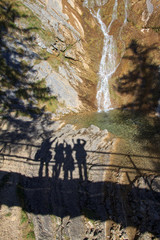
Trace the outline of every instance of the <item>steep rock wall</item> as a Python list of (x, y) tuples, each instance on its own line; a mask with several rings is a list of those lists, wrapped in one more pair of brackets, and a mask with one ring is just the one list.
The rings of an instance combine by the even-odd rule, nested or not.
[[(77, 1), (47, 1), (43, 2), (38, 0), (33, 2), (27, 1), (29, 0), (24, 0), (23, 3), (35, 13), (39, 18), (42, 22), (44, 26), (48, 28), (55, 33), (56, 40), (51, 43), (52, 47), (51, 48), (52, 53), (56, 54), (60, 54), (64, 56), (64, 61), (60, 65), (66, 66), (70, 66), (69, 68), (65, 66), (65, 71), (69, 71), (67, 69), (72, 68), (73, 70), (68, 72), (72, 77), (77, 83), (73, 86), (78, 93), (80, 99), (83, 103), (79, 104), (79, 107), (75, 106), (75, 109), (95, 109), (96, 102), (95, 101), (95, 95), (97, 79), (96, 70), (95, 72), (94, 65), (92, 68), (92, 62), (89, 54), (86, 48), (86, 36), (85, 29), (83, 25), (83, 13), (86, 9), (82, 7), (82, 2), (78, 3)], [(66, 63), (67, 59), (69, 59), (70, 63)], [(77, 82), (77, 79), (83, 79), (81, 80)], [(63, 75), (66, 79), (68, 77)], [(73, 76), (76, 75), (77, 77)]]

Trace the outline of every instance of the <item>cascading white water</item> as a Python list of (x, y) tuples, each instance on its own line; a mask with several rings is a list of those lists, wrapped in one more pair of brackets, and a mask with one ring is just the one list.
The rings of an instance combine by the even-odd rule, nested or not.
[[(100, 64), (99, 71), (99, 80), (97, 88), (97, 94), (96, 99), (97, 97), (98, 112), (105, 111), (107, 111), (111, 109), (111, 105), (109, 89), (109, 81), (111, 77), (116, 70), (119, 64), (117, 62), (117, 49), (116, 42), (111, 34), (110, 36), (109, 33), (113, 22), (117, 19), (117, 14), (118, 0), (115, 0), (115, 1), (113, 9), (112, 18), (110, 23), (108, 27), (104, 24), (101, 18), (100, 13), (100, 9), (99, 9), (96, 14), (92, 8), (94, 7), (94, 2), (92, 1), (89, 5), (88, 0), (84, 0), (84, 5), (89, 9), (91, 13), (97, 20), (101, 27), (104, 37), (104, 42)], [(127, 20), (127, 0), (124, 0), (125, 6), (125, 19), (120, 31), (122, 32), (123, 26), (126, 24)], [(104, 5), (107, 1), (99, 1), (99, 6), (100, 6)]]
[(102, 56), (100, 64), (99, 73), (99, 80), (97, 88), (97, 94), (96, 98), (97, 98), (98, 111), (106, 111), (110, 109), (111, 107), (110, 97), (109, 88), (109, 80), (114, 72), (115, 72), (116, 66), (116, 58), (117, 60), (116, 54), (117, 56), (116, 49), (116, 43), (113, 38), (113, 36), (109, 34), (110, 29), (113, 22), (117, 17), (117, 0), (115, 0), (115, 4), (113, 10), (112, 19), (107, 29), (105, 25), (102, 21), (99, 13), (100, 9), (98, 11), (96, 15), (95, 15), (101, 27), (101, 29), (104, 35), (104, 44), (102, 52)]

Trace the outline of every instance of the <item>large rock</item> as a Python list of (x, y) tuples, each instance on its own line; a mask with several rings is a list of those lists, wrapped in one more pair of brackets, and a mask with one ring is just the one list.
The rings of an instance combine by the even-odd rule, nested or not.
[(28, 0), (23, 0), (24, 4), (29, 8), (35, 13), (36, 13), (44, 25), (49, 28), (56, 32), (57, 36), (59, 34), (61, 39), (62, 38), (63, 38), (59, 32), (59, 24), (61, 24), (66, 27), (69, 31), (73, 32), (73, 37), (74, 35), (75, 40), (77, 40), (80, 38), (80, 34), (79, 33), (72, 25), (68, 23), (68, 15), (64, 14), (63, 12), (63, 8), (62, 1), (54, 0), (46, 0), (46, 1), (42, 3), (41, 1), (37, 0), (35, 2), (31, 2)]
[(78, 75), (77, 71), (66, 62), (66, 64), (61, 66), (59, 66), (59, 72), (62, 76), (63, 77), (68, 80), (71, 84), (71, 85), (76, 86), (78, 86), (79, 83), (82, 83), (82, 80)]
[(46, 79), (46, 86), (50, 88), (52, 95), (57, 96), (58, 101), (65, 105), (66, 107), (76, 111), (81, 107), (81, 103), (78, 97), (78, 93), (75, 90), (69, 83), (68, 81), (59, 74), (55, 72), (52, 72)]
[(34, 71), (33, 70), (34, 75), (33, 73), (33, 77), (35, 80), (39, 80), (46, 79), (46, 76), (47, 78), (49, 74), (50, 75), (52, 71), (52, 67), (50, 65), (47, 61), (41, 61), (40, 63), (35, 65), (33, 69)]
[(73, 85), (77, 86), (79, 82), (83, 81), (76, 75), (76, 71), (67, 64), (59, 68), (60, 70), (60, 74), (54, 71), (50, 65), (47, 61), (41, 61), (40, 63), (34, 66), (33, 70), (34, 70), (32, 75), (30, 75), (30, 79), (31, 78), (35, 81), (45, 79), (46, 83), (46, 85), (50, 90), (50, 92), (52, 96), (56, 96), (59, 102), (64, 105), (63, 107), (67, 108), (73, 111), (77, 111), (82, 107), (82, 103), (79, 99), (78, 94), (74, 88), (71, 86)]

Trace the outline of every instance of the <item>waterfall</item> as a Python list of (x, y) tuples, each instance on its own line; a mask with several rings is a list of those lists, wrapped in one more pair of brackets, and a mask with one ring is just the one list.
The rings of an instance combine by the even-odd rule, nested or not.
[[(109, 34), (112, 24), (117, 18), (117, 14), (118, 0), (115, 0), (115, 2), (113, 8), (112, 18), (110, 23), (107, 28), (106, 26), (103, 22), (100, 15), (100, 7), (96, 13), (93, 9), (94, 5), (94, 1), (88, 3), (88, 0), (84, 0), (84, 6), (85, 6), (89, 9), (91, 13), (98, 22), (100, 26), (104, 36), (104, 42), (103, 46), (102, 55), (99, 68), (99, 80), (97, 88), (97, 93), (96, 98), (97, 100), (98, 112), (105, 111), (107, 111), (111, 109), (111, 105), (109, 89), (109, 81), (119, 65), (119, 63), (117, 63), (117, 47), (116, 42), (113, 37), (113, 36)], [(125, 8), (125, 16), (123, 24), (120, 30), (121, 33), (123, 31), (122, 30), (127, 21), (127, 12), (128, 0), (124, 0)], [(103, 5), (108, 1), (99, 1), (99, 5), (97, 6), (101, 6)]]
[(100, 62), (99, 75), (99, 80), (97, 88), (97, 94), (96, 98), (97, 98), (98, 111), (106, 111), (110, 109), (111, 107), (110, 97), (109, 88), (109, 80), (116, 69), (116, 60), (117, 56), (116, 49), (116, 43), (113, 38), (113, 36), (109, 34), (110, 29), (113, 22), (117, 17), (117, 0), (115, 0), (115, 4), (113, 10), (112, 19), (108, 27), (108, 29), (102, 21), (99, 13), (100, 9), (98, 11), (96, 15), (96, 17), (101, 27), (101, 29), (104, 35), (104, 43), (102, 53), (102, 57)]

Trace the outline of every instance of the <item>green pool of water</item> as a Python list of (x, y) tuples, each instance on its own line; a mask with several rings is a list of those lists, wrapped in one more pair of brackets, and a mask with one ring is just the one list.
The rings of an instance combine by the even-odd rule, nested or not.
[[(157, 157), (157, 159), (152, 158), (151, 165), (155, 161), (160, 170), (160, 119), (153, 117), (148, 117), (143, 114), (133, 112), (125, 110), (115, 110), (111, 110), (105, 113), (104, 112), (100, 113), (95, 113), (97, 112), (92, 113), (72, 115), (66, 116), (65, 119), (66, 123), (74, 124), (79, 128), (88, 127), (92, 125), (98, 126), (101, 129), (107, 129), (114, 137), (119, 138), (121, 143), (118, 151), (128, 154), (136, 155)], [(142, 165), (146, 164), (146, 158), (143, 162), (141, 158), (141, 163)]]
[(133, 136), (142, 137), (142, 135), (147, 138), (152, 137), (156, 134), (160, 135), (160, 129), (157, 128), (160, 126), (158, 118), (153, 118), (145, 116), (139, 113), (139, 114), (135, 113), (125, 110), (126, 111), (118, 110), (111, 110), (107, 112), (97, 113), (97, 112), (81, 114), (73, 115), (69, 115), (64, 118), (67, 123), (70, 123), (75, 125), (79, 128), (85, 127), (89, 127), (90, 125), (94, 125), (98, 126), (101, 130), (106, 129), (110, 132), (117, 136), (124, 138), (133, 138)]

